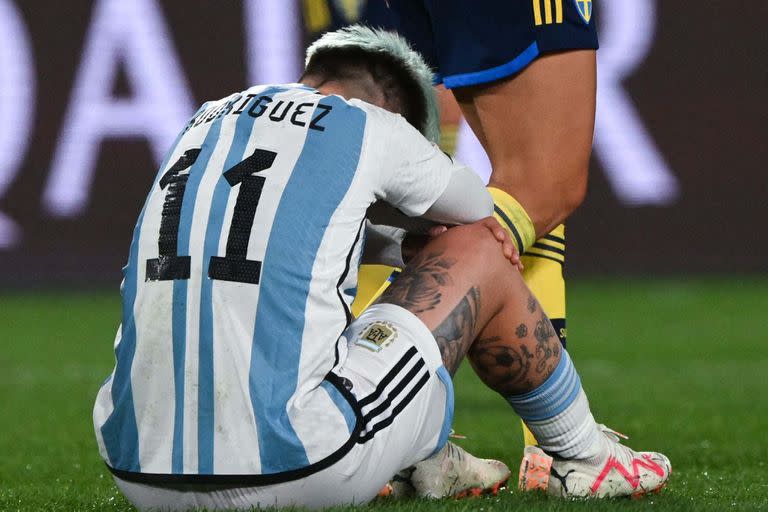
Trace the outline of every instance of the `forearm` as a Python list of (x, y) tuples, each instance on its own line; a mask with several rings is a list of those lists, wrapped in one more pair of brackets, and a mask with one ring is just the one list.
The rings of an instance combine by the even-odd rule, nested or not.
[(418, 245), (420, 237), (431, 236), (430, 229), (437, 225), (451, 226), (472, 223), (492, 215), (493, 211), (493, 200), (478, 176), (466, 167), (454, 166), (451, 170), (451, 177), (442, 193), (427, 211), (418, 217), (409, 217), (393, 206), (382, 201), (375, 203), (369, 207), (366, 216), (368, 220), (366, 231), (366, 249), (363, 258), (363, 263), (378, 263), (399, 266), (402, 259), (402, 243), (406, 234), (417, 236), (412, 240)]
[(443, 193), (431, 207), (424, 213), (423, 217), (438, 223), (446, 225), (456, 225), (472, 223), (493, 214), (493, 202), (481, 180), (474, 172), (465, 167), (457, 167), (452, 172), (451, 179)]

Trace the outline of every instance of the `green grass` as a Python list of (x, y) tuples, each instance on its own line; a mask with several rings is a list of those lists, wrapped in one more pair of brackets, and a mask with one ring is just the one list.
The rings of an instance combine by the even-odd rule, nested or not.
[[(641, 501), (565, 502), (511, 491), (494, 498), (456, 502), (403, 501), (372, 504), (365, 509), (402, 511), (461, 510), (680, 510), (768, 510), (768, 342), (768, 280), (741, 278), (737, 280), (656, 281), (574, 281), (569, 288), (569, 336), (571, 352), (598, 419), (631, 436), (630, 446), (665, 451), (675, 467), (669, 486), (661, 494)], [(117, 293), (87, 294), (52, 293), (29, 295), (0, 295), (0, 511), (133, 510), (118, 493), (97, 454), (90, 416), (95, 392), (112, 367), (112, 341), (120, 312)], [(522, 448), (519, 422), (500, 398), (483, 388), (468, 368), (462, 368), (457, 379), (456, 431), (469, 437), (459, 443), (480, 456), (500, 458), (515, 468)]]

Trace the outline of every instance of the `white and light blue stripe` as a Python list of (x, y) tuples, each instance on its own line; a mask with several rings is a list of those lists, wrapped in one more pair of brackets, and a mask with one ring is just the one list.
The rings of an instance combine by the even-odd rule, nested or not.
[(509, 396), (505, 397), (518, 415), (525, 421), (538, 421), (551, 418), (561, 413), (575, 401), (581, 389), (581, 385), (579, 377), (567, 351), (563, 349), (560, 361), (554, 371), (541, 386), (526, 394)]
[[(296, 391), (308, 296), (316, 257), (326, 229), (352, 183), (359, 162), (365, 129), (366, 115), (363, 110), (349, 105), (340, 98), (332, 96), (323, 98), (319, 103), (333, 107), (333, 114), (324, 118), (325, 131), (308, 130), (303, 149), (283, 192), (273, 223), (263, 264), (250, 364), (250, 397), (257, 424), (262, 474), (273, 473), (305, 467), (309, 462), (306, 451), (291, 423), (286, 405)], [(299, 246), (294, 242), (297, 238), (303, 241)], [(323, 190), (316, 189), (321, 182)]]
[[(151, 197), (150, 195), (143, 206), (135, 226), (129, 252), (128, 262), (123, 269), (124, 280), (122, 290), (122, 317), (120, 342), (116, 346), (116, 365), (112, 380), (111, 397), (113, 408), (112, 412), (102, 426), (100, 432), (112, 467), (127, 471), (139, 472), (141, 468), (139, 457), (139, 436), (133, 397), (131, 378), (132, 365), (136, 348), (136, 328), (134, 310), (138, 284), (138, 267), (143, 262), (138, 261), (140, 235), (146, 210)], [(161, 178), (166, 171), (170, 160), (184, 134), (182, 131), (177, 137), (161, 165), (152, 186), (153, 191), (157, 186)], [(203, 105), (195, 115), (203, 111), (207, 105)]]
[[(200, 298), (198, 381), (198, 473), (211, 475), (214, 471), (214, 408), (215, 404), (214, 389), (214, 366), (213, 359), (214, 347), (213, 280), (207, 278), (210, 259), (218, 254), (227, 204), (232, 188), (222, 174), (242, 161), (257, 118), (247, 114), (246, 108), (236, 121), (234, 137), (221, 172), (222, 176), (217, 180), (214, 190), (205, 235), (202, 262), (202, 278)], [(258, 96), (271, 96), (286, 89), (272, 86), (260, 92)]]
[[(183, 473), (183, 451), (185, 372), (187, 317), (188, 280), (174, 280), (173, 287), (172, 327), (175, 399), (173, 444), (172, 453), (172, 473)], [(196, 204), (196, 197), (203, 177), (218, 143), (223, 117), (213, 122), (203, 142), (200, 154), (190, 170), (183, 201), (178, 236), (177, 255), (190, 255), (189, 243)]]

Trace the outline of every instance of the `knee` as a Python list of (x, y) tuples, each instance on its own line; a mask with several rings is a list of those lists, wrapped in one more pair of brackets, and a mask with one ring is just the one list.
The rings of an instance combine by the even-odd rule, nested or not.
[(538, 232), (547, 232), (562, 222), (568, 217), (581, 205), (585, 198), (587, 189), (587, 171), (585, 166), (583, 169), (575, 170), (558, 174), (552, 171), (538, 173), (533, 172), (512, 182), (491, 179), (491, 185), (501, 188), (518, 200), (526, 211)]
[(563, 219), (567, 217), (581, 205), (586, 195), (588, 178), (588, 160), (584, 160), (573, 157), (569, 159), (561, 158), (541, 164), (542, 168), (532, 170), (528, 188), (528, 194), (542, 199), (542, 203), (549, 206), (544, 208), (549, 217)]
[(497, 263), (508, 262), (504, 256), (502, 250), (502, 245), (488, 228), (478, 222), (471, 224), (456, 227), (450, 230), (455, 237), (453, 243), (461, 250), (463, 257), (475, 261), (479, 268), (486, 268), (491, 267)]
[(583, 202), (585, 198), (587, 190), (587, 186), (586, 171), (582, 174), (583, 178), (574, 180), (566, 186), (562, 186), (558, 192), (559, 202), (559, 206), (555, 216), (565, 219), (579, 207)]

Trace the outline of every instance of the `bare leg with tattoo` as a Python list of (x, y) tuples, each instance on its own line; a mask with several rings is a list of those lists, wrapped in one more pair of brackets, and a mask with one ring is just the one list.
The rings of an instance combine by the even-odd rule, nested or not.
[[(514, 272), (491, 232), (494, 226), (485, 219), (479, 223), (454, 228), (429, 242), (381, 297), (380, 302), (398, 305), (416, 315), (431, 331), (439, 347), (445, 367), (453, 376), (465, 355), (482, 381), (503, 396), (529, 427), (539, 442), (539, 447), (526, 448), (526, 456), (536, 456), (541, 465), (531, 488), (538, 487), (560, 496), (619, 496), (660, 489), (667, 480), (670, 470), (669, 459), (658, 453), (639, 453), (619, 444), (593, 418), (578, 375), (568, 354), (562, 347), (553, 327), (538, 302), (525, 285), (519, 272)], [(613, 470), (622, 476), (628, 466), (638, 477), (605, 478)]]
[(453, 375), (467, 354), (481, 379), (489, 386), (503, 395), (527, 392), (543, 383), (557, 366), (562, 350), (553, 328), (520, 276), (501, 252), (498, 242), (485, 226), (475, 224), (454, 228), (429, 243), (410, 263), (382, 296), (379, 302), (396, 304), (412, 312), (423, 321), (435, 336), (447, 369)]

